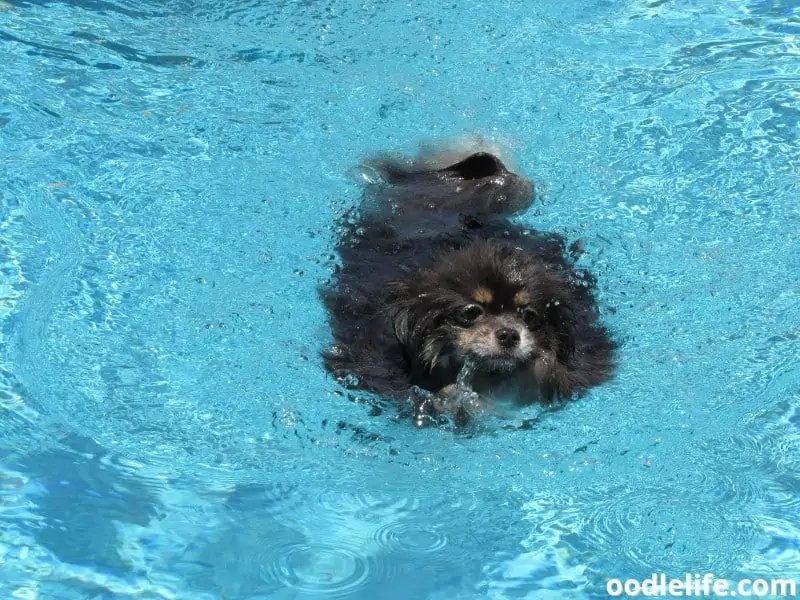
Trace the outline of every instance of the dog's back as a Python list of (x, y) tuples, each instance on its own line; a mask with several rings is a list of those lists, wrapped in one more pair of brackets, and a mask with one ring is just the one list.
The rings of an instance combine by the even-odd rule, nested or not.
[(379, 182), (367, 187), (364, 208), (370, 208), (383, 217), (398, 222), (404, 221), (418, 223), (437, 214), (441, 215), (466, 213), (476, 217), (492, 215), (510, 215), (526, 210), (533, 200), (533, 188), (532, 183), (508, 170), (498, 158), (486, 152), (475, 152), (449, 165), (441, 166), (437, 164), (438, 157), (405, 160), (389, 157), (373, 160), (367, 163), (380, 177)]

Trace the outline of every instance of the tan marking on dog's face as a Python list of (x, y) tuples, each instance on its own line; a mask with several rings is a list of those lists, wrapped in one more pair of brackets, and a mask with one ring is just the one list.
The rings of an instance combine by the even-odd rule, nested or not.
[(481, 286), (476, 289), (473, 294), (473, 301), (483, 304), (491, 304), (494, 296), (492, 291), (485, 287)]
[(525, 290), (520, 290), (515, 294), (514, 299), (515, 305), (518, 307), (523, 307), (527, 305), (531, 302), (531, 296), (529, 292)]

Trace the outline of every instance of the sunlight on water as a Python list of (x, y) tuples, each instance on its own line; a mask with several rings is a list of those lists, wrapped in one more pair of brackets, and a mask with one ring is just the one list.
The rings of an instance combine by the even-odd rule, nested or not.
[[(600, 1), (467, 3), (315, 2), (0, 1), (0, 182), (0, 594), (3, 598), (247, 600), (321, 598), (472, 600), (478, 598), (605, 598), (607, 579), (708, 571), (727, 577), (800, 577), (800, 418), (798, 256), (798, 10), (789, 0)], [(472, 391), (473, 364), (464, 365), (451, 403), (472, 415), (470, 428), (426, 420), (421, 429), (386, 403), (325, 378), (317, 355), (330, 339), (317, 288), (337, 270), (335, 221), (358, 202), (361, 185), (376, 175), (357, 166), (365, 156), (384, 151), (413, 151), (420, 141), (479, 133), (503, 148), (516, 168), (536, 181), (539, 202), (520, 218), (532, 229), (559, 231), (575, 244), (579, 263), (597, 276), (601, 315), (622, 345), (617, 379), (555, 412), (536, 406), (486, 414)]]

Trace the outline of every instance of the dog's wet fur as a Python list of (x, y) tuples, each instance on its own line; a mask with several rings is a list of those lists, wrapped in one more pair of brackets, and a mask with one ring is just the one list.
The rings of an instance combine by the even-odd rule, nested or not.
[(533, 231), (514, 221), (512, 217), (528, 208), (534, 199), (533, 183), (509, 170), (495, 154), (480, 150), (460, 154), (453, 148), (412, 158), (384, 156), (364, 163), (367, 182), (361, 205), (343, 217), (337, 250), (342, 265), (322, 294), (329, 316), (335, 345), (322, 354), (327, 370), (346, 385), (415, 407), (417, 423), (424, 423), (423, 417), (453, 410), (457, 423), (465, 423), (467, 415), (461, 403), (447, 404), (456, 392), (456, 379), (467, 361), (474, 372), (470, 385), (481, 409), (489, 408), (500, 395), (522, 404), (570, 398), (610, 379), (614, 370), (615, 342), (598, 320), (592, 275), (575, 267), (561, 235)]

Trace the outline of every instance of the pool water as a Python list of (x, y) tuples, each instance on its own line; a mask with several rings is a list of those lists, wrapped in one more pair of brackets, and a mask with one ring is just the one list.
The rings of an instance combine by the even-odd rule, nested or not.
[[(605, 598), (607, 579), (706, 573), (731, 578), (800, 577), (800, 178), (800, 6), (792, 0), (560, 0), (476, 2), (87, 0), (75, 2), (4, 0), (0, 9), (0, 597), (27, 599), (347, 599)], [(334, 269), (332, 220), (359, 200), (351, 170), (365, 154), (388, 149), (413, 151), (418, 142), (479, 131), (508, 148), (520, 171), (539, 182), (543, 200), (522, 217), (531, 226), (586, 240), (581, 264), (597, 273), (603, 317), (623, 346), (617, 379), (554, 413), (521, 412), (533, 427), (516, 431), (490, 419), (466, 433), (412, 427), (340, 390), (322, 371), (317, 354), (331, 339), (315, 289)]]

